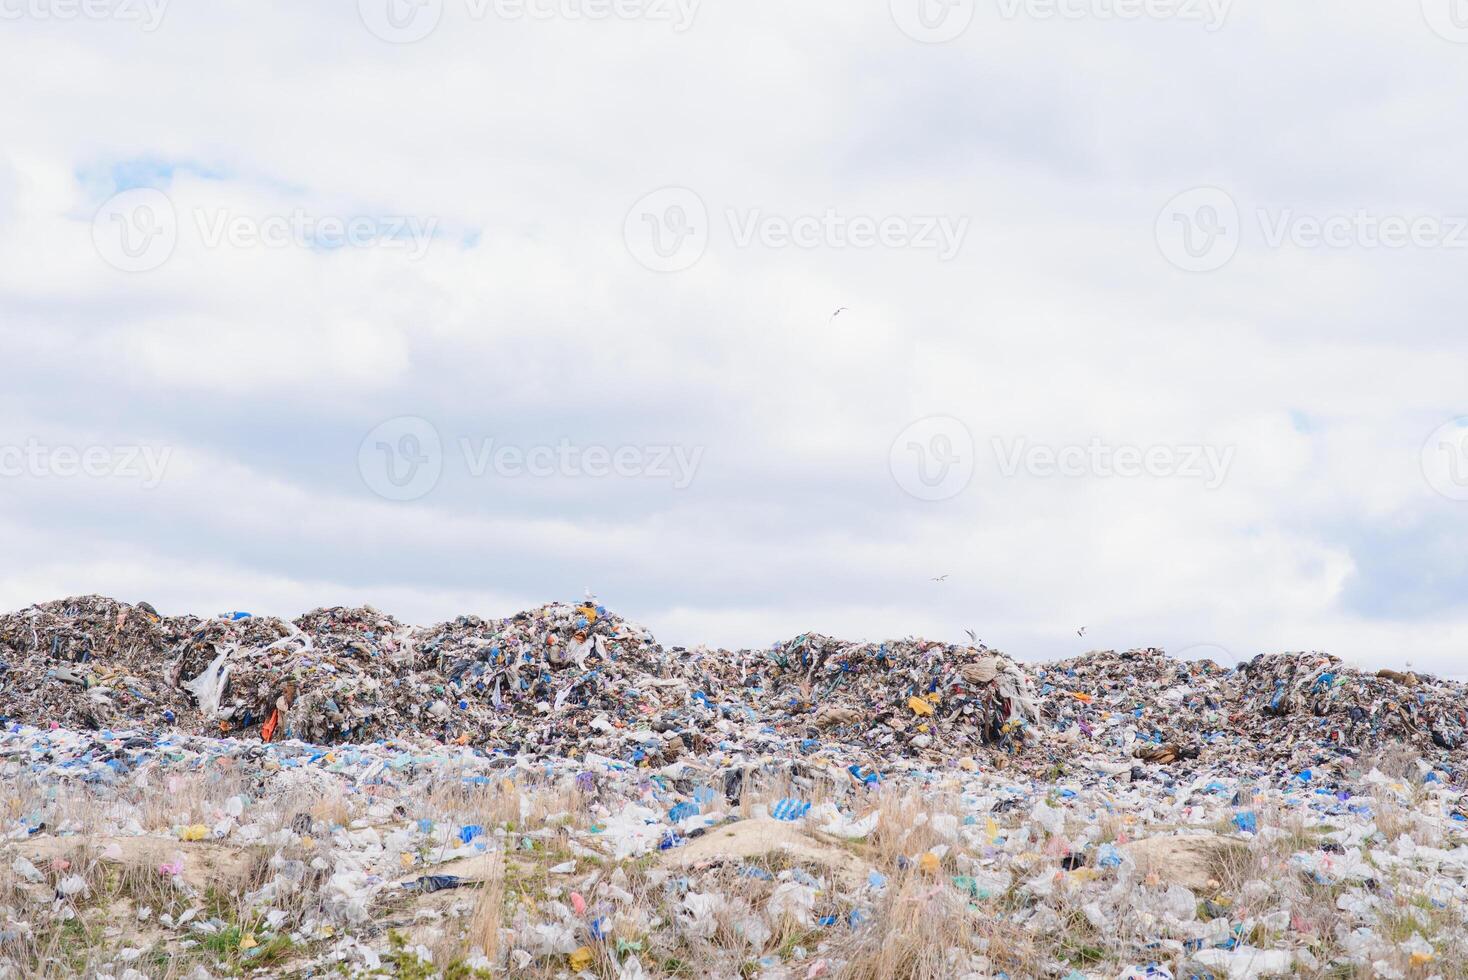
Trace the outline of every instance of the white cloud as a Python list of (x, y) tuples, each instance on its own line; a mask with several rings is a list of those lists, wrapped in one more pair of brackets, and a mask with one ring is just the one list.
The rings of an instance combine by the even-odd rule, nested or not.
[[(1257, 212), (1462, 216), (1458, 176), (1468, 137), (1452, 126), (1468, 63), (1415, 9), (1233, 4), (1217, 32), (1192, 24), (980, 16), (958, 40), (930, 47), (905, 38), (883, 4), (821, 8), (762, 2), (700, 5), (686, 33), (656, 22), (476, 21), (450, 0), (442, 24), (421, 43), (389, 46), (366, 32), (352, 3), (171, 6), (152, 34), (115, 23), (15, 22), (0, 40), (0, 84), (48, 98), (12, 101), (0, 169), (0, 443), (168, 447), (172, 460), (160, 487), (26, 475), (0, 483), (5, 606), (88, 590), (149, 599), (169, 610), (294, 612), (321, 603), (372, 601), (408, 620), (497, 612), (590, 588), (673, 643), (761, 644), (805, 628), (852, 636), (979, 634), (1023, 656), (1057, 656), (1093, 646), (1217, 644), (1237, 653), (1317, 646), (1370, 663), (1452, 664), (1468, 631), (1467, 572), (1438, 541), (1468, 530), (1468, 506), (1436, 494), (1421, 473), (1422, 442), (1438, 424), (1463, 413), (1460, 249), (1269, 248)], [(517, 446), (679, 447), (704, 453), (687, 490), (655, 478), (475, 478), (456, 449), (461, 438)], [(1230, 448), (1227, 479), (1001, 476), (990, 446), (994, 438), (1043, 445)], [(262, 221), (302, 210), (315, 217), (407, 218), (435, 231), (421, 257), (387, 246), (208, 244), (197, 215)], [(967, 221), (961, 250), (948, 262), (928, 248), (823, 245), (739, 246), (736, 226), (754, 214), (788, 223), (826, 218)], [(129, 274), (107, 266), (93, 244), (92, 214), (116, 188), (159, 185), (182, 218), (177, 247), (160, 269)], [(978, 446), (974, 480), (957, 498), (930, 503), (906, 496), (888, 470), (892, 438), (928, 414), (962, 418)], [(1238, 255), (1217, 272), (1189, 274), (1169, 264), (1152, 235), (1163, 203), (1198, 185), (1225, 188), (1243, 215)], [(430, 419), (446, 447), (442, 478), (420, 501), (380, 500), (357, 471), (358, 443), (376, 424), (400, 414)], [(622, 238), (630, 206), (665, 185), (692, 188), (708, 211), (707, 250), (686, 272), (649, 272)]]

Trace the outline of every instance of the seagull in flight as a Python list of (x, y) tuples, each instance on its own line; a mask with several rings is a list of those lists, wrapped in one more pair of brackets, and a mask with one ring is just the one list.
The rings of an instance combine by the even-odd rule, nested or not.
[(1078, 628), (1077, 635), (1082, 638), (1085, 634), (1087, 629), (1088, 628), (1083, 626), (1079, 630)]
[(832, 314), (828, 321), (828, 325), (843, 313), (849, 310), (849, 308), (845, 306), (839, 306)]
[(943, 575), (937, 576), (930, 579), (931, 581), (938, 582), (943, 582), (949, 577), (949, 573), (944, 573)]

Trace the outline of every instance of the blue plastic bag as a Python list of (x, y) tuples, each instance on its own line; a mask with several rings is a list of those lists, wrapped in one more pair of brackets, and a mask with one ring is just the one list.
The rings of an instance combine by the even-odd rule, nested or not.
[(805, 816), (811, 808), (811, 802), (801, 801), (789, 798), (784, 798), (773, 804), (770, 809), (770, 815), (776, 819), (793, 822), (798, 820)]

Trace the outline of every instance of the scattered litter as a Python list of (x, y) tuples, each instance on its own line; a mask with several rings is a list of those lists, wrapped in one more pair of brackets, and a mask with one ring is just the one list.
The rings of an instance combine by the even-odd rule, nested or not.
[[(111, 951), (98, 975), (130, 976), (151, 962), (156, 944), (211, 974), (410, 974), (459, 942), (464, 953), (453, 975), (596, 974), (631, 980), (683, 974), (839, 977), (931, 923), (945, 956), (931, 976), (1267, 977), (1295, 971), (1312, 975), (1449, 976), (1468, 974), (1468, 791), (1464, 686), (1417, 672), (1358, 672), (1326, 654), (1278, 653), (1234, 665), (1174, 660), (1159, 650), (1105, 652), (1029, 667), (987, 647), (917, 640), (851, 643), (812, 633), (754, 651), (669, 647), (589, 598), (493, 620), (470, 616), (419, 629), (369, 607), (317, 609), (292, 621), (265, 616), (163, 617), (150, 607), (90, 595), (0, 615), (0, 827), (9, 892), (0, 926), (0, 976), (44, 974), (42, 938), (76, 918), (114, 916), (91, 934)], [(499, 902), (495, 941), (468, 941), (485, 896)], [(124, 882), (140, 899), (110, 905)]]

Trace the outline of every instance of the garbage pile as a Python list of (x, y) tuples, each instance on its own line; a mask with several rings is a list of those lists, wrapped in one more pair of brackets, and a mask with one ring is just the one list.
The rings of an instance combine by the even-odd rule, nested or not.
[(1257, 706), (1264, 715), (1279, 720), (1290, 735), (1326, 740), (1345, 747), (1378, 747), (1387, 743), (1409, 743), (1423, 750), (1429, 745), (1448, 752), (1463, 746), (1468, 713), (1461, 684), (1440, 681), (1429, 675), (1384, 669), (1372, 674), (1348, 668), (1336, 657), (1321, 652), (1260, 655), (1239, 667), (1241, 706)]
[(1229, 724), (1224, 708), (1231, 671), (1209, 660), (1179, 661), (1154, 648), (1121, 652), (1098, 652), (1037, 668), (1036, 678), (1047, 724), (1055, 734), (1070, 736), (1057, 743), (1072, 748), (1078, 745), (1104, 748), (1120, 756), (1158, 764), (1197, 758), (1204, 743), (1217, 740)]
[(502, 619), (467, 616), (419, 629), (369, 607), (316, 609), (292, 621), (243, 613), (161, 618), (152, 607), (91, 596), (34, 606), (0, 620), (0, 976), (190, 977), (303, 975), (588, 978), (727, 976), (806, 978), (1176, 977), (1377, 976), (1415, 980), (1468, 975), (1468, 797), (1463, 686), (1412, 672), (1360, 672), (1323, 653), (1266, 655), (1236, 666), (1174, 659), (1159, 649), (1096, 652), (1046, 665), (1023, 665), (988, 647), (927, 641), (849, 642), (812, 632), (757, 650), (667, 647), (594, 601), (554, 603)]
[(764, 674), (770, 709), (786, 709), (806, 723), (811, 737), (827, 737), (848, 745), (860, 745), (879, 754), (918, 754), (937, 747), (949, 754), (965, 754), (984, 744), (1012, 750), (1023, 745), (1026, 727), (1039, 722), (1039, 711), (1029, 679), (1010, 658), (981, 644), (967, 647), (920, 640), (854, 644), (811, 632), (770, 648)]
[(0, 716), (35, 724), (91, 730), (131, 727), (327, 744), (362, 743), (397, 737), (556, 756), (600, 755), (651, 768), (720, 746), (808, 758), (813, 763), (876, 769), (895, 756), (950, 763), (983, 757), (1037, 771), (1084, 754), (1131, 767), (1186, 766), (1205, 759), (1313, 767), (1398, 745), (1453, 766), (1463, 750), (1468, 714), (1461, 685), (1413, 673), (1361, 672), (1326, 654), (1270, 654), (1234, 667), (1173, 659), (1161, 650), (1101, 651), (1047, 665), (1023, 665), (976, 641), (965, 645), (915, 639), (854, 643), (813, 632), (751, 651), (661, 646), (646, 628), (615, 615), (593, 599), (553, 603), (503, 619), (464, 616), (429, 627), (411, 627), (372, 607), (315, 609), (292, 621), (234, 611), (213, 617), (160, 617), (151, 606), (89, 596), (43, 604), (0, 617)]
[(235, 612), (209, 619), (187, 616), (164, 621), (174, 654), (164, 673), (170, 685), (189, 694), (197, 720), (186, 729), (217, 734), (256, 730), (266, 742), (280, 734), (326, 743), (367, 740), (391, 731), (402, 721), (382, 694), (384, 681), (405, 668), (412, 656), (406, 641), (411, 631), (374, 610), (334, 608), (311, 611), (293, 622)]
[[(811, 632), (765, 650), (737, 651), (661, 647), (645, 628), (613, 614), (594, 601), (554, 603), (499, 620), (468, 616), (417, 630), (369, 607), (317, 609), (291, 621), (234, 612), (212, 617), (159, 618), (146, 604), (134, 608), (92, 596), (0, 616), (0, 650), (10, 663), (0, 684), (0, 714), (33, 723), (82, 728), (175, 727), (201, 734), (254, 734), (267, 742), (284, 737), (322, 744), (369, 741), (406, 734), (433, 740), (559, 754), (598, 753), (647, 765), (664, 763), (717, 742), (755, 742), (772, 751), (837, 744), (874, 759), (893, 753), (940, 753), (986, 745), (1017, 752), (1040, 715), (1027, 676), (998, 651), (917, 640), (852, 644)], [(105, 698), (88, 692), (122, 670), (130, 670), (149, 697)], [(73, 666), (79, 656), (89, 665), (83, 676)]]
[(1308, 771), (1314, 767), (1337, 769), (1355, 758), (1395, 748), (1434, 760), (1452, 769), (1462, 765), (1468, 716), (1464, 685), (1416, 673), (1359, 670), (1326, 653), (1261, 655), (1230, 669), (1208, 660), (1178, 661), (1157, 649), (1096, 652), (1037, 668), (1035, 676), (1049, 738), (1046, 748), (1056, 760), (1093, 750), (1146, 765), (1168, 765), (1200, 758)]
[(604, 607), (589, 601), (580, 604), (554, 603), (498, 621), (467, 616), (433, 627), (416, 637), (413, 686), (424, 703), (422, 726), (444, 740), (480, 743), (489, 741), (554, 753), (577, 747), (600, 751), (612, 748), (612, 734), (628, 731), (664, 711), (687, 708), (689, 689), (681, 674), (680, 658), (655, 643), (646, 629), (609, 613)]
[(168, 681), (160, 669), (171, 647), (163, 619), (147, 602), (133, 605), (94, 595), (43, 603), (0, 617), (0, 714), (25, 716), (68, 727), (95, 728), (119, 718), (145, 719), (155, 724), (174, 724), (192, 713), (190, 697)]

